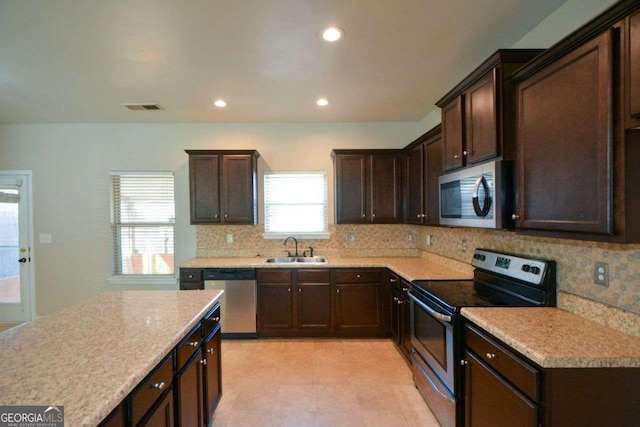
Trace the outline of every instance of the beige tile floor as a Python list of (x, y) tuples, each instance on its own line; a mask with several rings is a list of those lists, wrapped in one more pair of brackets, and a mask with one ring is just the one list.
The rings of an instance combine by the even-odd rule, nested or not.
[(410, 369), (395, 347), (391, 340), (286, 339), (222, 340), (223, 397), (215, 413), (214, 426), (234, 427), (239, 426), (319, 426), (422, 426), (440, 426), (413, 385)]

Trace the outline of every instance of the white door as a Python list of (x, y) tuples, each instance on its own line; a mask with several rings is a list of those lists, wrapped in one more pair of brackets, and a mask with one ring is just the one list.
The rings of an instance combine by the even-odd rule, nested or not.
[(32, 281), (33, 264), (31, 258), (32, 227), (31, 200), (31, 172), (8, 172), (0, 171), (0, 322), (20, 322), (32, 320), (32, 307), (33, 291)]

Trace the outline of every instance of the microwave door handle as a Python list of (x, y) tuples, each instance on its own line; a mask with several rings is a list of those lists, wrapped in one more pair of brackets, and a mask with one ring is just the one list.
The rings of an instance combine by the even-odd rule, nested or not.
[(435, 318), (448, 323), (452, 322), (451, 316), (440, 313), (425, 304), (418, 299), (409, 292), (409, 296), (411, 300)]
[[(474, 210), (477, 216), (484, 218), (490, 211), (492, 201), (489, 192), (489, 187), (484, 175), (479, 176), (474, 185), (472, 193), (472, 202)], [(480, 185), (482, 185), (485, 193), (484, 204), (481, 208), (478, 198), (478, 193)]]

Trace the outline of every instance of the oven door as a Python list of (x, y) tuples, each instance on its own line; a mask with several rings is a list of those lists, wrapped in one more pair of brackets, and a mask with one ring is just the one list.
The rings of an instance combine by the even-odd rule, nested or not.
[(413, 347), (411, 355), (413, 362), (413, 376), (415, 385), (442, 427), (454, 427), (456, 423), (456, 415), (457, 411), (454, 387), (454, 368), (453, 327), (450, 316), (440, 313), (429, 306), (415, 295), (409, 292), (411, 312), (411, 340)]
[(454, 385), (454, 357), (453, 328), (451, 316), (439, 312), (410, 290), (409, 295), (411, 302), (411, 340), (413, 347), (452, 394), (455, 394)]

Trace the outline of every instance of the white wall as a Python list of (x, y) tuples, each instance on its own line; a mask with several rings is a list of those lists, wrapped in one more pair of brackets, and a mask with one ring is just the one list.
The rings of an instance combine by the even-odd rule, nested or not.
[[(302, 124), (60, 124), (8, 125), (0, 126), (0, 170), (33, 170), (34, 230), (35, 239), (33, 253), (36, 270), (36, 311), (38, 315), (50, 313), (78, 300), (118, 287), (107, 283), (110, 274), (109, 171), (145, 171), (168, 170), (175, 172), (176, 198), (176, 258), (178, 262), (195, 256), (195, 228), (189, 224), (188, 180), (188, 158), (183, 149), (257, 149), (260, 153), (259, 170), (325, 170), (329, 173), (330, 199), (333, 204), (333, 165), (330, 153), (333, 148), (402, 148), (419, 134), (418, 123), (340, 123), (320, 124), (306, 123)], [(53, 244), (38, 244), (38, 234), (53, 234)], [(335, 210), (330, 206), (330, 216)]]

